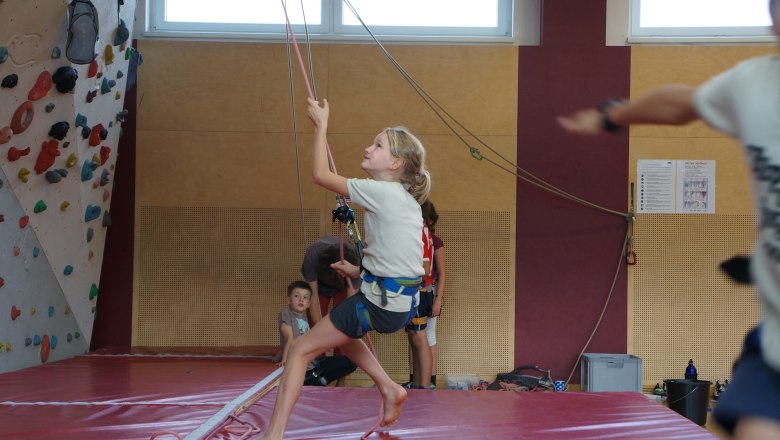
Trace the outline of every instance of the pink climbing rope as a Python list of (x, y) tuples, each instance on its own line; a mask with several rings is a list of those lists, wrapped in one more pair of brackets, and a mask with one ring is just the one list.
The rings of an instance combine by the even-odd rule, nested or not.
[[(309, 98), (316, 99), (314, 95), (306, 69), (300, 51), (298, 43), (290, 22), (285, 0), (281, 0), (285, 16), (287, 29), (288, 29), (298, 61), (307, 89)], [(384, 408), (383, 401), (380, 397), (380, 407), (378, 419), (374, 425), (360, 437), (363, 440), (369, 437), (379, 426), (383, 418)], [(332, 172), (337, 174), (335, 163), (333, 159), (329, 145), (326, 140), (326, 150), (329, 166)], [(369, 335), (365, 333), (365, 339), (370, 350), (373, 356), (377, 359), (376, 351)], [(340, 255), (341, 261), (344, 261), (344, 248), (343, 235), (340, 224)], [(349, 286), (349, 292), (354, 292), (354, 288), (351, 281), (351, 277), (347, 276), (346, 278)], [(344, 202), (343, 196), (339, 199)]]

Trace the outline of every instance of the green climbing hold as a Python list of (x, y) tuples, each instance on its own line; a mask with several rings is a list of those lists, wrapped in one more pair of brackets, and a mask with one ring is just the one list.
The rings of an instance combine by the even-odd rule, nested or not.
[(98, 288), (94, 282), (91, 286), (89, 294), (89, 299), (90, 301), (94, 299), (98, 296)]
[(46, 210), (47, 209), (47, 205), (46, 204), (43, 200), (40, 200), (35, 204), (34, 209), (34, 213), (40, 213)]

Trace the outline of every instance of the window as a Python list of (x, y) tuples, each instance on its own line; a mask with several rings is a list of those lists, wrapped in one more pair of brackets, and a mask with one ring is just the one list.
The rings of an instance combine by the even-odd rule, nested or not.
[(774, 40), (770, 29), (771, 19), (767, 0), (630, 0), (629, 43), (656, 42), (769, 42)]
[[(354, 13), (353, 9), (377, 37), (387, 40), (492, 41), (512, 41), (513, 0), (290, 0), (285, 3), (295, 33), (302, 33), (307, 29), (311, 38), (317, 40), (366, 40), (370, 37)], [(155, 37), (279, 39), (286, 39), (286, 23), (282, 2), (277, 0), (149, 0), (148, 20), (145, 35)]]

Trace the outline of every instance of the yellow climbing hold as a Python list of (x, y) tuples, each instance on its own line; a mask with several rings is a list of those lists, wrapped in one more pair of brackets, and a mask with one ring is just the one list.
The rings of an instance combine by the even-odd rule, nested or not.
[(105, 64), (108, 65), (112, 64), (114, 60), (114, 56), (113, 47), (110, 45), (106, 45), (104, 52), (104, 54)]
[(122, 95), (118, 90), (115, 95), (115, 100), (120, 100), (122, 97)]
[(19, 178), (22, 182), (27, 183), (29, 179), (29, 177), (30, 171), (26, 168), (21, 168), (18, 173)]
[(67, 201), (63, 201), (61, 205), (60, 206), (60, 210), (65, 212), (70, 205), (71, 204)]
[(6, 351), (11, 351), (12, 349), (12, 345), (10, 343), (6, 343), (5, 346)]
[(77, 164), (78, 160), (78, 159), (75, 153), (71, 153), (68, 157), (66, 163), (66, 167), (71, 168)]
[(32, 307), (31, 310), (31, 315), (35, 315), (37, 311), (38, 310), (34, 307)]
[(94, 154), (91, 160), (91, 162), (97, 166), (101, 166), (101, 162), (100, 158), (98, 154)]

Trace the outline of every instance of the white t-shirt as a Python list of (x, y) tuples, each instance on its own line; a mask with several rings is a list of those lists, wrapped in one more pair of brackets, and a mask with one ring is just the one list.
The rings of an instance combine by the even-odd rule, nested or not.
[[(347, 183), (350, 199), (365, 208), (364, 228), (365, 232), (365, 247), (363, 251), (363, 266), (375, 276), (390, 278), (408, 278), (419, 277), (424, 274), (423, 263), (423, 248), (421, 237), (423, 224), (420, 206), (411, 194), (399, 182), (387, 182), (368, 179), (349, 179)], [(384, 309), (396, 312), (410, 312), (412, 297), (402, 295), (397, 297), (388, 297), (388, 305)], [(381, 306), (381, 300), (372, 284), (363, 282), (361, 290), (372, 303)]]
[(765, 56), (743, 61), (733, 68), (713, 78), (700, 87), (695, 94), (695, 102), (698, 113), (711, 126), (740, 140), (745, 148), (752, 176), (759, 228), (759, 235), (752, 262), (752, 272), (762, 302), (763, 318), (761, 334), (761, 342), (764, 358), (773, 369), (780, 372), (780, 56)]

